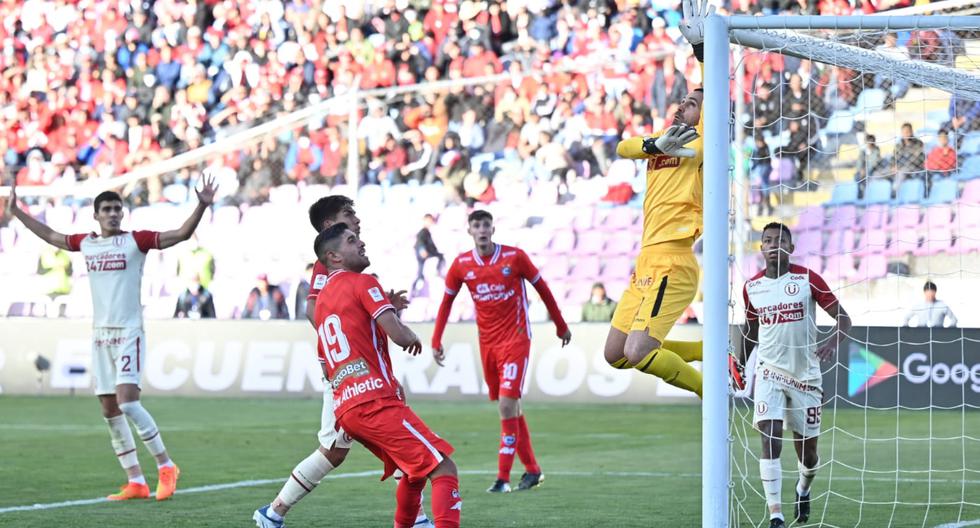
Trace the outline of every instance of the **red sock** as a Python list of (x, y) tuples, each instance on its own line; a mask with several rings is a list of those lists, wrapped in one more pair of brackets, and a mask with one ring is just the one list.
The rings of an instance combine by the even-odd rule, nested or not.
[(519, 448), (519, 433), (520, 427), (518, 418), (501, 419), (501, 440), (498, 458), (498, 479), (509, 482), (511, 469), (513, 464), (516, 448)]
[(412, 527), (415, 523), (420, 508), (421, 496), (426, 484), (426, 479), (411, 480), (407, 476), (403, 476), (399, 481), (396, 492), (396, 510), (394, 523), (395, 527)]
[(439, 528), (459, 528), (461, 516), (462, 500), (459, 492), (458, 477), (450, 475), (446, 475), (432, 479), (432, 510), (435, 526)]
[(518, 439), (516, 447), (519, 459), (524, 464), (525, 468), (528, 473), (541, 473), (541, 469), (536, 460), (533, 449), (529, 429), (526, 422), (525, 416), (523, 414), (518, 418), (519, 422), (519, 430)]

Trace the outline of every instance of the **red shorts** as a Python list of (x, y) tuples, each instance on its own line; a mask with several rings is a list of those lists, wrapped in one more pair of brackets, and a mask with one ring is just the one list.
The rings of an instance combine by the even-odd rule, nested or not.
[(384, 463), (383, 481), (398, 469), (413, 479), (427, 477), (445, 458), (453, 453), (454, 447), (431, 431), (421, 419), (402, 401), (391, 399), (381, 399), (362, 404), (351, 409), (338, 418), (338, 422), (345, 432), (367, 448)]
[(499, 344), (481, 345), (481, 358), (483, 365), (484, 378), (489, 390), (489, 400), (496, 401), (501, 396), (517, 399), (522, 397), (525, 381), (525, 377), (529, 363), (530, 349), (530, 341)]

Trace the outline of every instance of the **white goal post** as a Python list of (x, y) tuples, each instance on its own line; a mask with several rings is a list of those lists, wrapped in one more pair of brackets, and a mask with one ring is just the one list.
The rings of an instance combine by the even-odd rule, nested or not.
[(873, 52), (839, 43), (825, 43), (811, 37), (794, 34), (791, 30), (857, 30), (980, 29), (980, 16), (725, 16), (713, 15), (705, 21), (704, 71), (704, 234), (703, 238), (704, 344), (705, 349), (702, 427), (702, 526), (706, 528), (728, 527), (730, 523), (730, 464), (729, 403), (727, 357), (729, 350), (729, 299), (730, 226), (734, 213), (731, 208), (730, 159), (732, 117), (731, 110), (729, 44), (756, 47), (838, 65), (887, 61), (891, 70), (920, 85), (935, 86), (937, 75), (941, 76), (941, 87), (958, 95), (980, 100), (980, 76), (975, 72), (954, 72), (952, 79), (949, 70), (915, 61), (895, 61), (879, 56)]

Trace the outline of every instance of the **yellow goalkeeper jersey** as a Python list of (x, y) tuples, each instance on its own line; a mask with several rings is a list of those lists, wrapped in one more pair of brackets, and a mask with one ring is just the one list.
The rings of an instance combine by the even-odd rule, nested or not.
[(642, 238), (642, 247), (699, 236), (703, 229), (703, 125), (704, 119), (702, 106), (701, 117), (697, 126), (698, 138), (685, 146), (696, 152), (694, 158), (681, 158), (664, 155), (649, 155), (642, 151), (643, 137), (635, 137), (619, 142), (617, 152), (620, 157), (632, 159), (647, 159), (647, 173), (646, 194), (644, 200), (644, 222)]

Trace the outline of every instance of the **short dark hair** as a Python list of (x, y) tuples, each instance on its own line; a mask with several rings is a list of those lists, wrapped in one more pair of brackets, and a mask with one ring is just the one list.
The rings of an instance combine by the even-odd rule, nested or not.
[(349, 228), (347, 223), (339, 222), (321, 231), (317, 236), (314, 242), (314, 251), (318, 261), (326, 251), (332, 249), (336, 249), (336, 244), (342, 236)]
[(492, 214), (488, 211), (484, 210), (476, 210), (469, 214), (467, 221), (467, 223), (471, 223), (475, 221), (478, 221), (486, 219), (492, 222), (493, 218)]
[(923, 288), (923, 291), (931, 291), (935, 292), (937, 291), (937, 287), (935, 283), (931, 281), (926, 281)]
[(122, 202), (122, 198), (117, 192), (111, 191), (105, 191), (96, 196), (93, 206), (96, 213), (100, 207), (103, 202), (108, 202), (117, 201)]
[(792, 234), (788, 226), (782, 223), (778, 222), (770, 222), (763, 228), (762, 233), (764, 233), (768, 230), (773, 229), (779, 229), (787, 238), (791, 243), (792, 239)]
[(312, 225), (317, 232), (320, 232), (325, 221), (336, 217), (346, 208), (353, 207), (354, 203), (352, 199), (342, 195), (331, 195), (318, 199), (309, 209), (309, 217)]

